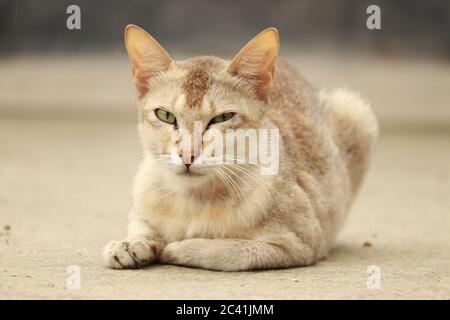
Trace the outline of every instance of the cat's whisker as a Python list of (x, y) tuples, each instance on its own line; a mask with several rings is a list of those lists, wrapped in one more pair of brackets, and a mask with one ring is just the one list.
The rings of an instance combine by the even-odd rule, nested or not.
[[(230, 169), (224, 166), (225, 167), (221, 167), (226, 170), (232, 175), (236, 176), (239, 180), (248, 185), (243, 179)], [(240, 191), (243, 196), (245, 195), (244, 191), (243, 190), (239, 184), (235, 181), (234, 181), (236, 186)]]
[[(240, 191), (243, 197), (245, 197), (245, 194), (242, 189), (237, 182), (232, 179), (232, 177), (230, 177), (230, 178), (236, 186)], [(241, 205), (239, 209), (245, 213), (245, 215), (250, 216), (250, 214), (247, 207)], [(240, 178), (237, 174), (228, 168), (224, 167), (221, 168), (226, 169), (231, 173), (229, 174), (231, 174), (239, 178)], [(257, 205), (260, 206), (259, 202)]]
[[(265, 185), (263, 181), (262, 181), (255, 175), (249, 170), (245, 170), (247, 169), (241, 167), (238, 165), (229, 164), (224, 166), (225, 167), (230, 167), (239, 171), (251, 178), (252, 178), (255, 183), (260, 186), (263, 187), (262, 190), (266, 192), (268, 192), (267, 188), (264, 188), (265, 186), (269, 187), (267, 186), (269, 185)], [(240, 176), (238, 175), (237, 175), (238, 177)], [(243, 179), (241, 178), (240, 178), (241, 180)]]
[[(246, 181), (235, 172), (229, 168), (228, 168), (224, 166), (223, 169), (226, 169), (231, 174), (235, 176), (250, 189), (251, 189), (251, 187), (248, 183), (247, 181)], [(264, 206), (261, 205), (261, 203), (257, 202), (255, 204), (262, 209), (264, 209)], [(236, 182), (236, 184), (241, 191), (241, 192), (245, 197), (245, 194), (240, 186)], [(243, 207), (240, 209), (244, 209), (245, 213), (248, 214), (249, 214), (248, 210)], [(266, 189), (265, 191), (267, 191)]]
[(246, 185), (249, 190), (251, 187), (248, 183), (248, 182), (243, 179), (243, 178), (238, 175), (232, 170), (228, 168), (228, 167), (224, 165), (224, 166), (221, 167), (237, 177), (242, 183)]
[[(281, 195), (280, 193), (274, 186), (263, 179), (258, 175), (251, 171), (241, 166), (235, 165), (230, 165), (233, 167), (237, 169), (237, 170), (241, 170), (244, 173), (253, 178), (253, 179), (261, 184), (263, 184), (269, 188), (272, 191), (279, 195)], [(278, 183), (285, 185), (289, 184), (289, 182), (285, 181), (278, 181)], [(268, 189), (267, 192), (269, 192)]]
[(236, 194), (238, 198), (239, 202), (242, 202), (242, 199), (240, 194), (237, 188), (236, 189), (236, 184), (232, 177), (229, 176), (225, 171), (220, 168), (216, 169), (219, 170), (229, 183), (232, 187), (236, 193)]
[(229, 166), (238, 170), (252, 178), (259, 186), (263, 187), (263, 188), (262, 189), (270, 195), (270, 191), (265, 188), (264, 187), (264, 185), (265, 186), (270, 189), (279, 195), (281, 194), (274, 187), (263, 180), (257, 175), (253, 172), (239, 165), (233, 164), (229, 164), (226, 166)]
[(234, 192), (231, 190), (230, 189), (229, 184), (221, 172), (222, 171), (220, 171), (216, 169), (214, 171), (219, 179), (220, 179), (227, 190), (232, 199), (234, 203), (238, 203), (237, 202)]

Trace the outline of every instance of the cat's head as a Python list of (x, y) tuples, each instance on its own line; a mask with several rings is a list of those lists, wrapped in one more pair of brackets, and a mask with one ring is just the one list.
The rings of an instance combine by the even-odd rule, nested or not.
[[(137, 26), (129, 25), (125, 31), (125, 41), (132, 66), (134, 83), (139, 95), (138, 109), (139, 117), (139, 129), (144, 151), (161, 160), (161, 170), (167, 170), (184, 179), (200, 179), (213, 174), (214, 166), (200, 161), (203, 153), (216, 137), (216, 133), (225, 133), (227, 129), (256, 129), (260, 127), (268, 94), (273, 80), (279, 44), (278, 34), (274, 27), (264, 30), (243, 47), (230, 62), (211, 56), (197, 57), (182, 61), (174, 61), (154, 38)], [(223, 157), (228, 157), (225, 150)]]

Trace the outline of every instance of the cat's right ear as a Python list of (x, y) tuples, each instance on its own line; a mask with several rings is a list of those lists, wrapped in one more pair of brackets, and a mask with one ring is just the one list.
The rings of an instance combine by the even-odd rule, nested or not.
[(232, 60), (228, 67), (228, 72), (235, 76), (237, 76), (246, 81), (250, 84), (258, 98), (263, 100), (267, 95), (269, 89), (273, 81), (275, 73), (275, 66), (278, 54), (279, 46), (279, 40), (278, 31), (273, 27), (264, 30), (247, 43)]
[(152, 36), (136, 25), (128, 25), (125, 29), (125, 44), (132, 64), (133, 78), (134, 83), (139, 93), (139, 97), (141, 98), (149, 91), (149, 80), (169, 68), (173, 61), (166, 51), (164, 49)]

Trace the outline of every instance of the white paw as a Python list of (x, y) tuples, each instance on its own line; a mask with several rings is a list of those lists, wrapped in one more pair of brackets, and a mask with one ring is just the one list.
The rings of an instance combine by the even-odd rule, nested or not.
[(148, 265), (156, 260), (159, 247), (156, 241), (140, 239), (129, 239), (131, 240), (113, 241), (106, 245), (103, 251), (104, 262), (107, 267), (115, 269), (138, 268)]

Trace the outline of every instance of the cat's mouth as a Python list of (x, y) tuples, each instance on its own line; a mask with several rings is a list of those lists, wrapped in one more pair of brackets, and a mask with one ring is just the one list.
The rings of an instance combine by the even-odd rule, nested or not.
[(198, 177), (203, 176), (205, 175), (194, 171), (188, 167), (186, 167), (186, 169), (181, 172), (178, 173), (178, 175), (180, 175), (188, 177)]

